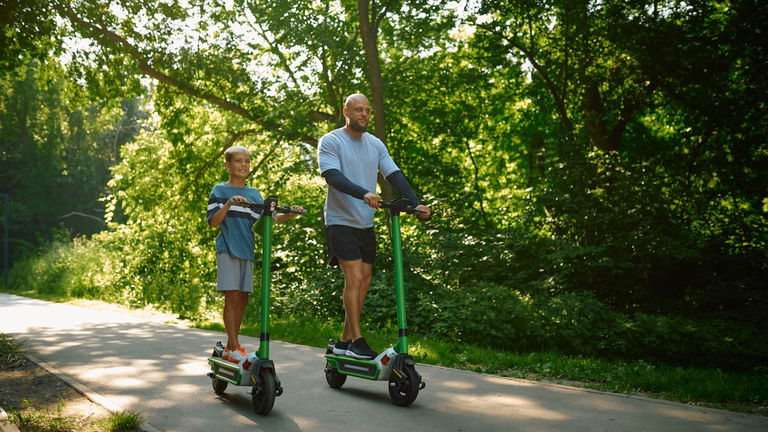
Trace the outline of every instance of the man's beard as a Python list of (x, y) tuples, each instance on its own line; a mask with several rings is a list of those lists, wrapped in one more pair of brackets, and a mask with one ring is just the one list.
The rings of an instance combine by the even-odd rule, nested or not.
[(349, 127), (351, 129), (354, 131), (361, 133), (365, 133), (367, 130), (367, 125), (363, 125), (357, 122), (350, 122)]

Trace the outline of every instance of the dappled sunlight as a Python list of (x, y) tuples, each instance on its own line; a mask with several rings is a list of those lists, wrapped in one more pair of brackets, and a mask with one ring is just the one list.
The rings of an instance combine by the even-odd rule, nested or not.
[(540, 419), (552, 421), (565, 421), (570, 417), (552, 407), (546, 408), (541, 406), (541, 404), (529, 398), (519, 396), (505, 395), (500, 394), (486, 395), (453, 393), (439, 392), (435, 396), (449, 399), (461, 406), (463, 411), (472, 412), (470, 413), (492, 415), (501, 419)]
[[(225, 414), (226, 424), (233, 430), (262, 431), (275, 430), (291, 432), (334, 430), (328, 419), (348, 418), (364, 412), (366, 424), (429, 432), (447, 430), (482, 432), (505, 430), (512, 432), (560, 432), (566, 429), (619, 431), (662, 430), (743, 432), (753, 423), (729, 413), (726, 422), (715, 411), (558, 385), (419, 364), (417, 368), (427, 386), (407, 410), (391, 404), (386, 381), (371, 381), (350, 377), (341, 389), (332, 389), (325, 383), (323, 349), (274, 341), (271, 345), (271, 357), (285, 391), (268, 417), (262, 417), (253, 412), (249, 386), (229, 386), (223, 394), (215, 394), (212, 388), (207, 360), (214, 342), (226, 338), (222, 332), (192, 329), (154, 322), (121, 322), (115, 318), (101, 322), (73, 307), (49, 306), (59, 310), (53, 321), (67, 317), (70, 326), (63, 331), (49, 326), (46, 314), (20, 316), (21, 337), (30, 338), (28, 347), (41, 360), (84, 384), (120, 408), (140, 412), (151, 426), (172, 431), (213, 431), (221, 421), (218, 414)], [(252, 349), (258, 348), (258, 338), (243, 336), (240, 342)], [(0, 303), (0, 318), (5, 322), (5, 309)]]
[[(706, 430), (719, 431), (719, 430), (726, 431), (731, 429), (725, 426), (720, 426), (712, 424), (713, 416), (714, 412), (707, 409), (698, 409), (691, 407), (682, 408), (674, 405), (670, 405), (660, 409), (659, 412), (669, 417), (689, 421), (699, 422), (703, 429), (706, 424)], [(768, 419), (766, 419), (766, 424), (768, 427)], [(738, 416), (738, 414), (733, 414), (734, 416)]]
[(197, 359), (184, 362), (178, 364), (172, 368), (173, 373), (180, 374), (186, 376), (199, 376), (204, 375), (210, 370), (207, 363), (207, 357), (205, 358)]
[(299, 415), (294, 415), (296, 416), (292, 416), (292, 420), (302, 429), (315, 429), (319, 427), (321, 423), (315, 419)]
[(462, 390), (472, 389), (477, 387), (477, 385), (473, 383), (465, 381), (448, 381), (446, 382), (442, 382), (441, 384), (442, 386), (451, 388), (456, 389), (464, 389)]

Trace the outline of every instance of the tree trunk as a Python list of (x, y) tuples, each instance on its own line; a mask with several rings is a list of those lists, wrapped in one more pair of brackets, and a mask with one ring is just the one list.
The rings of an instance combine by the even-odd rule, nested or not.
[[(386, 131), (386, 113), (384, 103), (384, 88), (377, 43), (378, 24), (375, 17), (371, 18), (370, 0), (358, 0), (358, 5), (360, 33), (368, 67), (369, 83), (371, 87), (371, 95), (374, 118), (374, 134), (386, 144), (387, 140)], [(384, 201), (388, 201), (394, 198), (394, 192), (392, 187), (379, 172), (378, 179)]]

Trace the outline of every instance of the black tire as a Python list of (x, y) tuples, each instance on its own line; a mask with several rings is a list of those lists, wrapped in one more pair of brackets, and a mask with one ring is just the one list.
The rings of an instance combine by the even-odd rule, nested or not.
[(329, 363), (326, 363), (325, 374), (328, 385), (332, 388), (338, 388), (342, 387), (346, 380), (347, 376), (338, 372), (336, 369), (331, 367)]
[[(216, 394), (223, 394), (226, 389), (228, 385), (228, 382), (217, 378), (214, 375), (212, 378), (212, 385), (213, 389)], [(213, 357), (221, 357), (216, 350), (214, 350), (212, 356)]]
[(254, 381), (252, 388), (252, 401), (254, 410), (257, 414), (266, 415), (272, 410), (276, 395), (276, 380), (272, 371), (268, 369), (262, 369), (259, 373), (258, 385)]
[(421, 381), (420, 377), (413, 367), (408, 365), (405, 365), (402, 370), (405, 377), (404, 379), (398, 379), (394, 369), (389, 380), (389, 391), (390, 397), (393, 403), (400, 406), (408, 406), (414, 402), (418, 395), (421, 385)]

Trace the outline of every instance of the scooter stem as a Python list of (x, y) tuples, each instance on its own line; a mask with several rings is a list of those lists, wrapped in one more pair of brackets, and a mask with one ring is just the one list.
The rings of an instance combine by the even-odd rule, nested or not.
[(400, 221), (399, 213), (392, 209), (391, 216), (391, 230), (395, 272), (395, 289), (399, 335), (396, 351), (401, 354), (408, 354), (407, 329), (406, 319), (405, 298), (402, 252), (401, 242)]
[(272, 212), (265, 208), (261, 216), (265, 218), (263, 222), (263, 235), (262, 239), (263, 243), (262, 256), (262, 290), (261, 313), (261, 330), (258, 357), (265, 360), (269, 358), (269, 337), (270, 333), (269, 328), (270, 296), (271, 276), (271, 248), (272, 226)]

